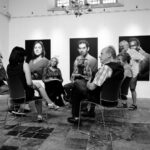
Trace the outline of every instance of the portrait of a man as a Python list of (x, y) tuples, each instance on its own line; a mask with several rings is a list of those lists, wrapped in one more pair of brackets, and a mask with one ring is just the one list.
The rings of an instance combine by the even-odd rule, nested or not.
[(70, 76), (73, 71), (73, 68), (74, 64), (79, 57), (83, 57), (89, 61), (89, 64), (91, 68), (92, 72), (96, 72), (97, 68), (97, 59), (98, 43), (98, 38), (74, 38), (70, 39)]

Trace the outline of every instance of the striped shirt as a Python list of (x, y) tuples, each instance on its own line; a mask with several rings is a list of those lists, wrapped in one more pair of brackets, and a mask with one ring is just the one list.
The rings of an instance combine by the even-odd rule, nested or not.
[(95, 85), (100, 86), (104, 83), (106, 79), (111, 77), (113, 71), (112, 70), (109, 66), (105, 65), (103, 65), (98, 71), (96, 74), (94, 79), (93, 82)]

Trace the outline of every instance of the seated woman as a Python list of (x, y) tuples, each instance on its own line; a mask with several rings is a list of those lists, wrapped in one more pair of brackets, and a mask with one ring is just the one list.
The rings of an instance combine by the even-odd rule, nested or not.
[(63, 106), (65, 103), (63, 99), (63, 95), (65, 94), (64, 89), (62, 85), (62, 81), (63, 82), (61, 70), (57, 67), (58, 63), (58, 59), (56, 57), (52, 57), (50, 61), (48, 66), (44, 69), (43, 76), (43, 81), (45, 84), (45, 88), (47, 93), (50, 98), (55, 104), (59, 106)]
[(9, 92), (8, 86), (5, 82), (7, 79), (7, 77), (5, 69), (2, 62), (2, 57), (3, 59), (1, 52), (0, 55), (0, 95), (8, 94)]
[(120, 53), (118, 56), (119, 62), (123, 65), (124, 69), (124, 79), (121, 86), (121, 92), (120, 96), (121, 96), (122, 103), (121, 107), (126, 108), (127, 108), (127, 97), (130, 84), (131, 79), (133, 75), (130, 63), (131, 58), (129, 54), (127, 53)]
[[(49, 104), (52, 105), (52, 103), (50, 99), (46, 97), (45, 96), (45, 90), (40, 84), (34, 85), (31, 78), (31, 74), (28, 63), (26, 63), (25, 58), (25, 50), (21, 47), (14, 47), (10, 55), (9, 59), (9, 63), (7, 67), (8, 80), (9, 79), (16, 77), (20, 79), (24, 87), (26, 94), (26, 99), (29, 100), (33, 98), (34, 96), (34, 90), (37, 90), (45, 101)], [(35, 104), (37, 111), (38, 115), (37, 116), (38, 121), (42, 121), (43, 120), (42, 113), (42, 102), (41, 100), (37, 100), (36, 102), (35, 100)], [(21, 111), (21, 106), (20, 109), (19, 108), (18, 113)]]

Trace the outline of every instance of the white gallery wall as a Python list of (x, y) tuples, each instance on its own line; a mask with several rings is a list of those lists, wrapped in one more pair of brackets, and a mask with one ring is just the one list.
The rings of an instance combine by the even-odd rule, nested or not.
[[(59, 59), (59, 66), (62, 71), (62, 73), (64, 80), (64, 84), (68, 82), (70, 78), (69, 76), (70, 72), (69, 68), (70, 64), (70, 50), (69, 39), (71, 38), (98, 37), (98, 53), (100, 54), (101, 49), (106, 46), (110, 45), (114, 45), (118, 53), (118, 44), (119, 36), (150, 35), (150, 18), (149, 20), (150, 12), (148, 5), (150, 8), (150, 4), (149, 0), (143, 0), (147, 3), (145, 5), (139, 0), (125, 0), (123, 8), (101, 9), (100, 11), (92, 14), (86, 14), (80, 17), (76, 17), (72, 15), (59, 14), (59, 12), (54, 12), (54, 14), (48, 14), (52, 12), (47, 12), (47, 2), (51, 3), (50, 0), (45, 3), (43, 0), (30, 0), (30, 5), (28, 0), (9, 0), (9, 10), (12, 15), (9, 24), (9, 49), (9, 54), (14, 46), (20, 46), (25, 47), (25, 40), (36, 39), (51, 39), (51, 56), (57, 56)], [(149, 90), (150, 88), (150, 81), (146, 82), (138, 82), (137, 91), (138, 97), (142, 97), (149, 98), (150, 94)], [(4, 33), (1, 35), (5, 35)], [(1, 38), (0, 42), (2, 42)]]
[(3, 57), (4, 68), (5, 66), (6, 68), (7, 61), (8, 63), (9, 48), (9, 21), (8, 17), (4, 16), (6, 15), (0, 14), (0, 52), (2, 53)]

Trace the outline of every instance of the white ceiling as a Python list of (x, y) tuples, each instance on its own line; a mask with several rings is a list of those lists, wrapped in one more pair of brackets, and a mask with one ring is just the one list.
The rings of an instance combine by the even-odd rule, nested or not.
[[(55, 0), (0, 0), (0, 13), (4, 15), (14, 17), (31, 16), (31, 17), (34, 16), (59, 15), (59, 14), (64, 15), (65, 13), (64, 11), (60, 12), (54, 11), (56, 12), (48, 11), (54, 8), (55, 6)], [(121, 7), (107, 8), (104, 10), (104, 8), (94, 9), (92, 13), (96, 13), (100, 12), (101, 13), (105, 11), (105, 12), (118, 11), (125, 11), (142, 10), (149, 10), (150, 8), (150, 0), (118, 0), (119, 2), (125, 6)]]

